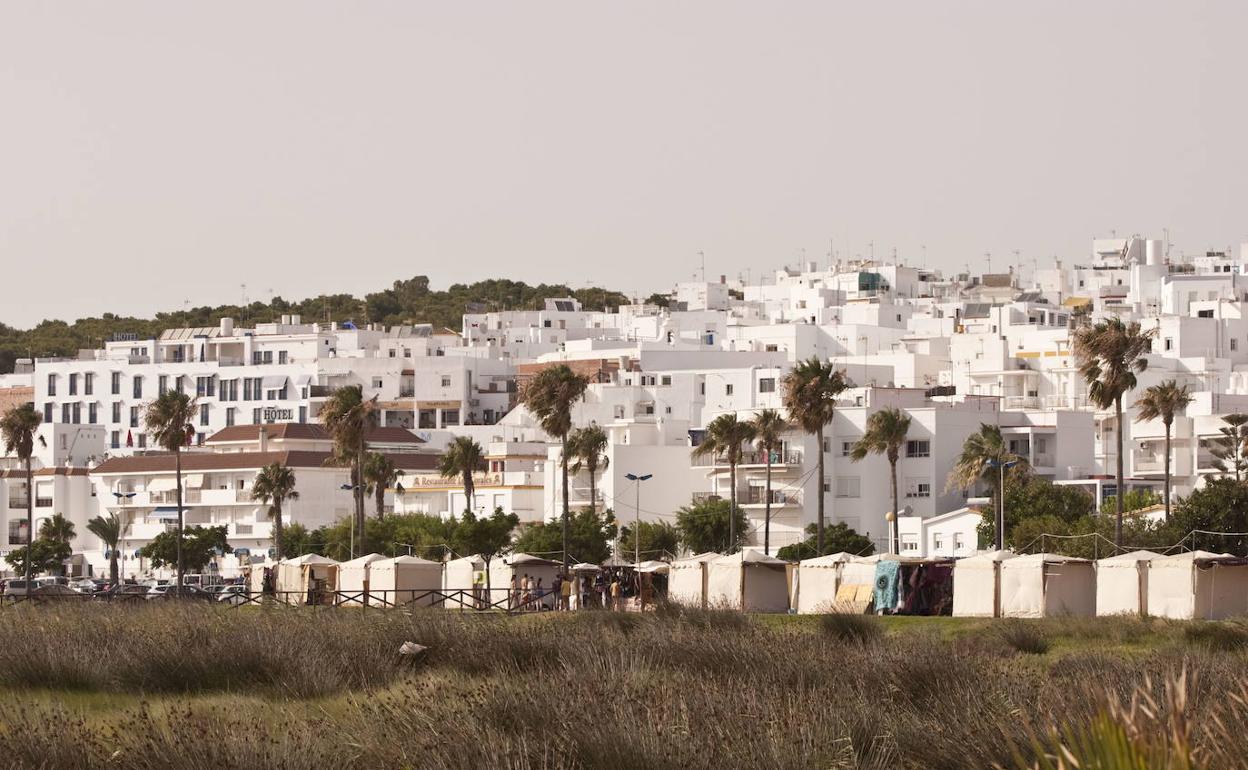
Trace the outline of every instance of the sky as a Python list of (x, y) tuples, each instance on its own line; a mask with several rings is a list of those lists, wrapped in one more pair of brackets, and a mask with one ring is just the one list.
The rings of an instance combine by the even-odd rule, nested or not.
[(1169, 234), (1176, 253), (1221, 249), (1248, 241), (1248, 67), (1243, 46), (1248, 4), (1240, 2), (779, 2), (402, 2), (294, 0), (196, 3), (169, 0), (47, 3), (0, 0), (0, 284), (18, 280), (25, 289), (0, 293), (0, 322), (20, 326), (105, 312), (142, 315), (192, 305), (377, 290), (422, 273), (437, 287), (494, 277), (608, 287), (646, 295), (700, 275), (703, 253), (707, 278), (757, 276), (788, 264), (872, 255), (948, 270), (1021, 268), (1088, 256), (1092, 237)]

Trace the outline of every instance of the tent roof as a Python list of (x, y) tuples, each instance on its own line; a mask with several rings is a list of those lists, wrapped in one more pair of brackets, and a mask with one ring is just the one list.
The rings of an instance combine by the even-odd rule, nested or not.
[(345, 562), (340, 562), (340, 567), (362, 567), (373, 562), (383, 560), (387, 558), (380, 554), (375, 553), (371, 553)]
[(603, 562), (602, 562), (601, 566), (606, 567), (632, 567), (633, 563), (617, 555), (613, 555)]
[(468, 556), (460, 557), (446, 562), (448, 565), (463, 562), (468, 562), (476, 566), (484, 566), (485, 562), (484, 558), (479, 555), (470, 555)]
[(1116, 565), (1125, 566), (1134, 565), (1141, 561), (1150, 561), (1162, 555), (1148, 550), (1136, 550), (1114, 556), (1097, 560), (1097, 565), (1112, 566)]
[(583, 562), (571, 565), (570, 570), (577, 572), (597, 572), (601, 570), (599, 566), (595, 564)]
[(721, 556), (711, 560), (711, 563), (773, 566), (789, 564), (789, 562), (751, 550), (744, 550), (739, 553)]
[(506, 557), (504, 561), (506, 565), (540, 565), (557, 566), (559, 562), (539, 557), (525, 553), (517, 552)]
[(309, 553), (295, 559), (286, 559), (283, 563), (302, 565), (334, 565), (339, 564), (339, 562), (317, 554)]
[(670, 569), (670, 565), (666, 562), (654, 560), (641, 561), (636, 566), (636, 570), (643, 573), (656, 572), (665, 572)]
[(1236, 557), (1230, 555), (1198, 550), (1179, 554), (1164, 556), (1159, 556), (1154, 559), (1158, 566), (1178, 564), (1186, 562), (1218, 560), (1223, 561), (1236, 559)]
[(713, 552), (706, 552), (694, 555), (677, 560), (672, 563), (673, 566), (680, 565), (691, 565), (695, 563), (706, 563), (720, 558), (721, 554)]
[(835, 553), (803, 560), (799, 562), (800, 566), (822, 567), (827, 566), (833, 566), (853, 560), (854, 556), (845, 552)]
[(398, 565), (429, 565), (441, 567), (441, 562), (433, 561), (410, 555), (403, 555), (397, 557), (380, 559), (372, 566), (377, 567), (386, 567)]
[(988, 563), (1004, 561), (1004, 560), (1016, 558), (1018, 555), (1008, 550), (993, 550), (973, 555), (959, 560), (957, 564), (965, 564)]
[(1029, 564), (1062, 563), (1068, 563), (1089, 562), (1088, 559), (1073, 557), (1052, 553), (1038, 553), (1017, 556), (1015, 559), (1010, 560), (1011, 565), (1023, 566)]

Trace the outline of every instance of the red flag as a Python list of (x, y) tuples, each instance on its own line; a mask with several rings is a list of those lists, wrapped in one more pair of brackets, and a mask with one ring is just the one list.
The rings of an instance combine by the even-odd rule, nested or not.
[(134, 441), (132, 431), (127, 431), (126, 446), (128, 447), (133, 447)]

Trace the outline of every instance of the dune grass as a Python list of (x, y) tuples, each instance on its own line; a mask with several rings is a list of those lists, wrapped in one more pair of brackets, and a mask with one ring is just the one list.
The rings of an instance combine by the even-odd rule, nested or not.
[[(517, 618), (424, 613), (277, 610), (233, 611), (209, 606), (137, 605), (11, 608), (0, 613), (0, 767), (269, 768), (670, 768), (949, 768), (1032, 767), (1049, 753), (1097, 739), (1074, 731), (1097, 725), (1145, 693), (1163, 703), (1166, 684), (1183, 675), (1189, 767), (1248, 767), (1248, 737), (1213, 727), (1235, 717), (1248, 662), (1239, 624), (1197, 624), (1125, 618), (1002, 622), (953, 619), (766, 617), (669, 609), (643, 616), (597, 612)], [(416, 661), (396, 652), (409, 639), (429, 647)]]

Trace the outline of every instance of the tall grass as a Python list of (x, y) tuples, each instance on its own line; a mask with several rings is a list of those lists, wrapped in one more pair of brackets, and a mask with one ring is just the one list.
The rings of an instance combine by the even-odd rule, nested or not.
[[(1186, 670), (1184, 718), (1189, 726), (1229, 716), (1225, 704), (1242, 695), (1248, 654), (1235, 645), (1190, 643), (1186, 624), (1128, 626), (1099, 635), (1067, 621), (1027, 623), (1047, 641), (1089, 639), (1090, 648), (1020, 655), (991, 623), (973, 640), (922, 631), (888, 632), (886, 623), (810, 624), (802, 631), (779, 631), (731, 613), (668, 610), (643, 616), (605, 613), (520, 618), (301, 610), (231, 611), (163, 604), (159, 606), (34, 608), (0, 612), (0, 735), (0, 767), (269, 768), (381, 767), (410, 768), (947, 768), (1032, 767), (1079, 737), (1060, 728), (1097, 726), (1113, 703), (1127, 703), (1143, 689), (1160, 699), (1163, 691), (1151, 685)], [(154, 701), (102, 715), (22, 699), (28, 687), (150, 693)], [(1202, 729), (1187, 733), (1191, 756), (1248, 757), (1247, 731)], [(410, 639), (430, 648), (415, 662), (398, 654), (399, 644)], [(196, 694), (247, 693), (234, 707)], [(1113, 645), (1147, 636), (1152, 646), (1124, 651)]]

